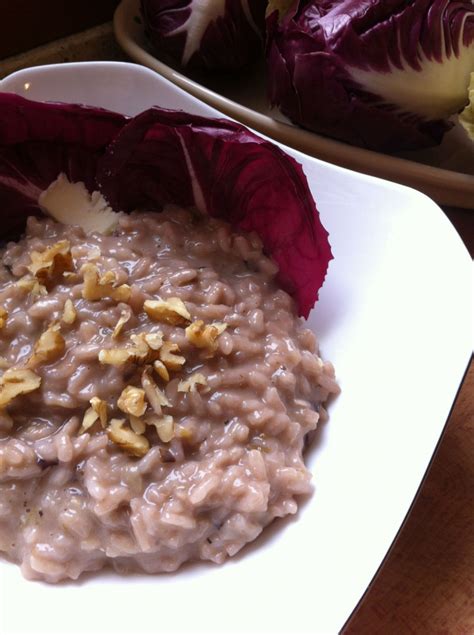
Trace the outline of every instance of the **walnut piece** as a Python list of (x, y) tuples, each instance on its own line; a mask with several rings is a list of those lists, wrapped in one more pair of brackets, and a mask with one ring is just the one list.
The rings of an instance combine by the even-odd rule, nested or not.
[(153, 363), (153, 367), (156, 372), (163, 380), (167, 382), (170, 378), (168, 370), (164, 364), (161, 360), (155, 360)]
[(142, 332), (140, 333), (131, 335), (130, 338), (137, 350), (141, 351), (142, 362), (146, 362), (151, 361), (159, 355), (151, 349), (147, 341), (148, 334)]
[(214, 352), (217, 348), (217, 339), (221, 333), (225, 331), (227, 327), (227, 324), (217, 322), (206, 326), (202, 320), (197, 320), (185, 329), (186, 337), (192, 344), (198, 348), (207, 348)]
[(187, 324), (191, 321), (191, 317), (185, 305), (181, 299), (176, 297), (172, 297), (165, 300), (146, 300), (144, 303), (144, 309), (148, 316), (153, 320), (173, 325), (182, 325)]
[(107, 402), (97, 397), (93, 397), (90, 401), (91, 406), (98, 415), (102, 427), (105, 428), (107, 421)]
[(47, 295), (48, 292), (45, 286), (41, 284), (32, 276), (27, 275), (19, 279), (16, 284), (19, 288), (26, 291), (31, 292), (32, 295)]
[(98, 358), (101, 363), (116, 366), (120, 366), (130, 361), (134, 362), (138, 361), (135, 349), (129, 348), (119, 348), (115, 349), (104, 349), (100, 350)]
[(148, 416), (145, 420), (148, 425), (153, 425), (157, 432), (158, 436), (162, 442), (167, 443), (173, 439), (174, 435), (174, 421), (172, 415), (164, 415), (160, 417), (154, 416)]
[(169, 406), (171, 405), (166, 396), (156, 384), (150, 376), (151, 367), (147, 366), (142, 372), (141, 379), (142, 386), (149, 403), (157, 415), (162, 413), (162, 406)]
[(48, 289), (52, 286), (57, 279), (66, 271), (73, 271), (73, 262), (70, 248), (70, 244), (68, 240), (62, 240), (41, 252), (35, 251), (31, 252), (31, 263), (28, 267), (28, 269), (38, 281)]
[(0, 307), (0, 329), (1, 329), (5, 326), (7, 318), (8, 318), (8, 314), (7, 310), (2, 307)]
[(87, 409), (84, 415), (81, 427), (78, 432), (79, 435), (83, 433), (93, 426), (96, 421), (100, 420), (102, 428), (105, 428), (107, 421), (107, 403), (103, 400), (97, 397), (93, 397), (90, 401), (91, 407)]
[(204, 375), (198, 372), (191, 375), (185, 380), (180, 381), (178, 385), (177, 392), (196, 392), (198, 384), (205, 386), (207, 385), (207, 381)]
[(78, 432), (79, 435), (85, 432), (94, 425), (94, 424), (99, 418), (98, 413), (91, 406), (85, 411), (81, 426)]
[(99, 285), (104, 286), (108, 285), (112, 285), (115, 286), (117, 282), (117, 276), (115, 272), (113, 271), (109, 270), (102, 274), (99, 278)]
[(94, 301), (106, 298), (110, 298), (118, 302), (125, 302), (129, 300), (131, 293), (130, 285), (124, 284), (116, 287), (116, 278), (115, 273), (110, 271), (100, 276), (97, 266), (92, 263), (86, 263), (81, 268), (81, 272), (83, 276), (84, 283), (82, 291), (82, 297), (87, 300)]
[(125, 413), (139, 417), (145, 413), (147, 406), (145, 399), (145, 390), (129, 385), (124, 388), (117, 402), (117, 406)]
[(164, 364), (167, 370), (177, 371), (183, 366), (185, 362), (185, 358), (175, 353), (181, 352), (177, 344), (173, 342), (164, 342), (159, 352), (159, 357), (160, 361)]
[(132, 430), (137, 434), (142, 434), (144, 433), (146, 428), (146, 424), (144, 420), (136, 416), (132, 415), (130, 415), (129, 419)]
[(66, 324), (73, 324), (77, 316), (77, 313), (73, 303), (70, 299), (66, 299), (64, 306), (61, 320)]
[(65, 341), (60, 332), (60, 324), (56, 322), (51, 324), (48, 328), (40, 337), (35, 344), (32, 354), (27, 363), (27, 367), (33, 367), (38, 365), (38, 364), (51, 362), (61, 356), (65, 349)]
[(99, 353), (99, 360), (101, 363), (119, 366), (128, 362), (137, 363), (144, 363), (149, 353), (149, 348), (144, 339), (144, 338), (132, 334), (131, 339), (135, 345), (125, 348), (102, 349)]
[(158, 332), (148, 333), (144, 335), (145, 342), (146, 342), (150, 349), (154, 351), (158, 351), (162, 347), (163, 343), (163, 333), (159, 330)]
[(149, 364), (154, 363), (156, 372), (166, 381), (169, 381), (169, 377), (168, 368), (172, 370), (178, 370), (185, 362), (185, 358), (174, 354), (176, 352), (180, 352), (178, 346), (171, 342), (163, 342), (163, 333), (160, 331), (149, 333), (135, 333), (130, 336), (130, 340), (134, 345), (123, 348), (103, 349), (99, 352), (99, 359), (102, 363), (120, 366), (128, 362), (140, 364)]
[(6, 371), (0, 379), (0, 408), (2, 408), (12, 401), (16, 397), (22, 394), (26, 394), (38, 389), (41, 384), (41, 378), (31, 370), (27, 369), (17, 369), (13, 368)]
[(117, 339), (120, 334), (122, 330), (124, 325), (129, 321), (132, 315), (131, 307), (127, 307), (121, 311), (121, 315), (116, 325), (112, 334), (112, 338)]
[(106, 430), (110, 440), (130, 454), (137, 457), (141, 457), (145, 455), (149, 449), (149, 443), (146, 437), (138, 434), (128, 427), (125, 427), (125, 419), (112, 419)]

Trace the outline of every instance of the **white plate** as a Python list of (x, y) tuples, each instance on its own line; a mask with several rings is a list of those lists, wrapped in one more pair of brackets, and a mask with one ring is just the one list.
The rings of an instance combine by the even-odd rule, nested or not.
[(338, 165), (414, 187), (434, 198), (440, 204), (474, 209), (474, 147), (459, 125), (445, 137), (441, 146), (421, 151), (407, 152), (402, 155), (392, 156), (359, 148), (315, 134), (293, 125), (277, 111), (269, 108), (265, 90), (264, 68), (255, 68), (237, 77), (227, 74), (214, 76), (204, 73), (191, 72), (186, 75), (157, 59), (156, 54), (146, 39), (139, 15), (139, 0), (122, 0), (114, 15), (114, 29), (117, 40), (126, 53), (134, 60), (151, 68), (186, 91), (229, 116), (264, 134), (310, 155)]
[[(296, 520), (276, 523), (254, 545), (221, 567), (198, 565), (173, 574), (123, 578), (110, 573), (55, 587), (23, 580), (16, 566), (0, 563), (0, 623), (4, 633), (162, 633), (335, 633), (340, 630), (374, 575), (407, 513), (442, 431), (471, 352), (471, 260), (458, 235), (439, 208), (430, 199), (412, 189), (338, 168), (284, 147), (303, 164), (335, 253), (318, 305), (308, 321), (320, 337), (323, 355), (334, 362), (343, 392), (331, 406), (329, 422), (323, 426), (307, 460), (315, 475), (316, 492), (303, 506)], [(106, 107), (132, 115), (154, 104), (212, 116), (220, 114), (143, 66), (98, 62), (34, 68), (21, 71), (0, 82), (0, 90), (12, 91), (34, 99), (80, 102)]]

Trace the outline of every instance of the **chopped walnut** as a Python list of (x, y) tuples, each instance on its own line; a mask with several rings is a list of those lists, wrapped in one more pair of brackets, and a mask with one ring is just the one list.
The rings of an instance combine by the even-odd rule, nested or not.
[(207, 385), (207, 381), (205, 377), (200, 373), (196, 372), (191, 375), (185, 380), (180, 381), (178, 385), (177, 392), (196, 392), (198, 384), (205, 386)]
[(94, 425), (95, 422), (99, 420), (102, 428), (105, 428), (107, 423), (107, 403), (103, 400), (97, 397), (93, 397), (90, 401), (91, 407), (87, 409), (84, 415), (81, 427), (78, 432), (78, 434), (82, 434)]
[(0, 379), (0, 409), (5, 406), (16, 397), (22, 394), (26, 394), (38, 389), (41, 384), (41, 378), (31, 370), (27, 369), (17, 369), (13, 368), (6, 371)]
[(57, 278), (65, 272), (73, 270), (73, 262), (70, 248), (70, 244), (68, 240), (62, 240), (41, 252), (33, 251), (31, 255), (31, 263), (28, 267), (29, 271), (35, 276), (39, 283), (48, 288), (57, 280)]
[(64, 306), (61, 320), (66, 324), (73, 324), (77, 316), (77, 313), (73, 303), (70, 299), (66, 299)]
[(132, 334), (131, 339), (139, 349), (147, 350), (143, 358), (143, 363), (153, 363), (154, 361), (159, 359), (161, 348), (163, 345), (163, 335), (160, 331), (153, 333), (144, 333)]
[(121, 311), (121, 315), (116, 325), (112, 334), (112, 338), (117, 339), (120, 334), (122, 330), (124, 325), (129, 321), (132, 315), (131, 307), (127, 307), (127, 308)]
[(175, 371), (180, 370), (181, 366), (183, 366), (185, 362), (185, 358), (181, 356), (175, 354), (181, 352), (177, 344), (173, 342), (164, 342), (159, 352), (159, 356), (160, 360), (165, 366), (169, 370)]
[(163, 343), (163, 333), (159, 332), (149, 333), (145, 334), (144, 337), (145, 341), (151, 350), (157, 351), (162, 347)]
[(78, 432), (79, 435), (85, 432), (94, 425), (94, 424), (99, 418), (98, 414), (93, 407), (90, 407), (85, 411), (81, 426)]
[(102, 349), (99, 354), (99, 359), (103, 364), (121, 365), (130, 362), (141, 364), (146, 364), (158, 361), (162, 353), (162, 347), (165, 346), (165, 355), (169, 348), (163, 344), (163, 334), (159, 331), (152, 333), (135, 333), (130, 336), (130, 340), (134, 344), (125, 348), (107, 349)]
[(144, 433), (146, 428), (146, 424), (144, 420), (136, 416), (132, 415), (130, 415), (129, 420), (130, 420), (130, 424), (133, 431), (138, 434), (142, 434)]
[(115, 287), (116, 281), (116, 277), (114, 272), (107, 272), (101, 276), (96, 265), (92, 263), (87, 263), (82, 266), (81, 271), (83, 275), (84, 283), (82, 293), (83, 299), (94, 301), (106, 298), (110, 298), (118, 302), (125, 302), (129, 300), (131, 293), (130, 285), (124, 284)]
[(162, 406), (169, 406), (171, 405), (166, 396), (156, 384), (150, 376), (151, 367), (147, 366), (142, 373), (141, 378), (141, 383), (148, 401), (156, 414), (161, 414), (162, 410)]
[(139, 417), (145, 413), (147, 406), (145, 399), (145, 391), (141, 389), (130, 385), (125, 387), (120, 396), (117, 402), (118, 407), (125, 413)]
[(145, 455), (149, 449), (149, 443), (146, 437), (138, 434), (128, 427), (125, 427), (125, 419), (112, 419), (106, 430), (110, 440), (130, 454), (137, 457), (141, 457)]
[(107, 270), (99, 279), (99, 285), (102, 286), (111, 285), (115, 286), (117, 282), (117, 276), (115, 272), (110, 270)]
[(91, 406), (98, 415), (102, 427), (105, 428), (107, 421), (107, 402), (97, 397), (93, 397), (90, 401)]
[(0, 307), (0, 329), (1, 329), (5, 326), (7, 318), (8, 318), (8, 314), (7, 310), (2, 307)]
[(156, 372), (163, 380), (167, 382), (170, 378), (168, 370), (161, 360), (155, 360), (153, 363), (153, 367)]
[(100, 350), (98, 358), (101, 363), (115, 366), (119, 366), (123, 365), (128, 362), (135, 362), (139, 361), (137, 354), (136, 349), (132, 348), (119, 348), (115, 349), (104, 349)]
[(139, 363), (144, 363), (149, 353), (149, 349), (144, 339), (136, 335), (132, 335), (131, 338), (135, 345), (127, 348), (103, 349), (99, 352), (99, 360), (101, 363), (113, 365), (122, 365), (128, 362)]
[(167, 323), (173, 325), (183, 325), (188, 323), (191, 321), (191, 317), (185, 305), (181, 299), (176, 297), (172, 297), (165, 300), (146, 300), (144, 304), (144, 309), (150, 318), (157, 321)]
[(27, 363), (28, 367), (33, 367), (39, 364), (49, 362), (61, 356), (65, 349), (65, 341), (60, 332), (60, 323), (52, 323), (44, 333), (40, 337), (35, 344), (32, 354)]
[(131, 335), (130, 339), (138, 350), (142, 352), (142, 361), (149, 361), (157, 356), (157, 355), (150, 347), (146, 339), (148, 335), (142, 332), (140, 333)]
[(31, 292), (32, 295), (47, 295), (48, 292), (45, 286), (41, 284), (34, 277), (27, 275), (19, 279), (16, 283), (17, 287), (23, 290)]
[(167, 443), (173, 439), (174, 435), (174, 421), (172, 416), (168, 415), (164, 415), (160, 417), (154, 416), (150, 416), (145, 419), (146, 423), (154, 426), (161, 441)]
[(217, 348), (217, 339), (221, 333), (225, 331), (227, 327), (227, 324), (217, 322), (206, 326), (202, 320), (197, 320), (187, 327), (185, 331), (187, 339), (198, 348), (207, 348), (214, 352)]

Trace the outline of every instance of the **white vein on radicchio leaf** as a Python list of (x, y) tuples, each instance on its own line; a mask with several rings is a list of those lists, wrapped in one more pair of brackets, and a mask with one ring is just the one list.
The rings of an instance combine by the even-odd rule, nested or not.
[(261, 54), (264, 29), (264, 17), (267, 0), (166, 0), (141, 0), (141, 12), (146, 33), (159, 54), (164, 54), (183, 66), (220, 70), (239, 69)]

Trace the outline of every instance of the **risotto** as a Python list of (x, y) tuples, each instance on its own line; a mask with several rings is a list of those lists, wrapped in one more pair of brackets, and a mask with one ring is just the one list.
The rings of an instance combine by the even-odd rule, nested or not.
[(319, 359), (316, 339), (296, 315), (293, 300), (275, 283), (276, 265), (263, 255), (259, 237), (234, 233), (227, 223), (171, 207), (160, 214), (139, 212), (123, 217), (112, 235), (86, 234), (78, 227), (68, 227), (49, 219), (29, 218), (24, 238), (2, 250), (0, 286), (0, 550), (20, 566), (25, 577), (55, 582), (111, 565), (118, 571), (171, 572), (188, 560), (209, 560), (219, 564), (256, 538), (274, 518), (296, 513), (298, 496), (311, 492), (310, 475), (302, 458), (306, 437), (325, 415), (323, 403), (338, 390), (332, 365)]

